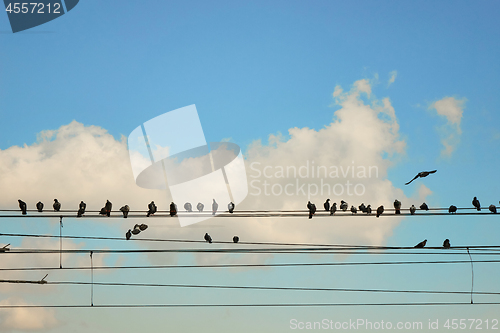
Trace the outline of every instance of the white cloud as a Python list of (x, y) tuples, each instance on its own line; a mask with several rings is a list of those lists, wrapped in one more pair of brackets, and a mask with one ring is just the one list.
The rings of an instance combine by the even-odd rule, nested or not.
[(460, 141), (460, 135), (462, 134), (461, 125), (461, 121), (467, 98), (458, 99), (451, 97), (447, 97), (434, 102), (428, 108), (436, 110), (437, 114), (446, 118), (446, 124), (439, 129), (441, 137), (441, 142), (444, 147), (441, 152), (441, 156), (451, 156)]
[(397, 75), (397, 71), (395, 70), (389, 73), (390, 76), (388, 81), (388, 85), (387, 85), (388, 87), (393, 83), (395, 82)]
[[(36, 331), (44, 329), (49, 329), (54, 327), (59, 323), (55, 317), (55, 311), (51, 309), (37, 308), (5, 308), (0, 310), (0, 332), (9, 332), (21, 330), (24, 331)], [(0, 301), (0, 305), (31, 305), (18, 297), (13, 297)]]

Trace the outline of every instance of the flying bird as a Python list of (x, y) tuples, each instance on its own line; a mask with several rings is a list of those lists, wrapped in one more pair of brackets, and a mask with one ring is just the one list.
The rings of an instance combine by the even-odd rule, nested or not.
[(456, 213), (457, 209), (457, 207), (453, 205), (452, 204), (449, 208), (449, 213)]
[(445, 239), (443, 243), (443, 247), (445, 248), (449, 248), (451, 247), (449, 239)]
[(229, 213), (233, 214), (231, 213), (233, 213), (235, 208), (235, 204), (232, 202), (231, 201), (228, 205), (228, 209)]
[(40, 200), (36, 205), (36, 207), (38, 211), (39, 212), (43, 212), (44, 205)]
[(136, 235), (140, 233), (141, 231), (138, 224), (136, 224), (131, 232), (132, 232), (133, 235)]
[(192, 207), (191, 203), (187, 202), (184, 204), (184, 209), (188, 212), (192, 212)]
[(330, 209), (330, 215), (334, 215), (337, 209), (337, 204), (335, 203), (334, 202)]
[(350, 209), (353, 215), (356, 214), (357, 214), (357, 210), (356, 207), (352, 206), (351, 205), (351, 209)]
[(330, 211), (330, 199), (327, 199), (324, 204), (324, 207), (325, 211)]
[(395, 199), (394, 204), (393, 203), (395, 210), (395, 214), (400, 214), (401, 212), (400, 213), (401, 206), (401, 202), (399, 200)]
[(214, 200), (216, 199), (213, 199), (212, 208), (212, 215), (215, 215), (218, 209), (218, 203)]
[(378, 218), (384, 211), (384, 206), (382, 205), (377, 208), (377, 213), (376, 217)]
[(61, 203), (56, 199), (54, 199), (53, 207), (54, 211), (60, 211), (61, 205)]
[(481, 211), (481, 208), (479, 200), (478, 201), (477, 197), (474, 197), (472, 202), (473, 206), (478, 210), (476, 211)]
[(120, 211), (122, 211), (124, 219), (125, 218), (129, 217), (128, 216), (128, 212), (129, 214), (130, 209), (128, 205), (126, 205), (122, 207), (121, 206)]
[(106, 216), (110, 217), (110, 215), (112, 208), (112, 203), (108, 200), (107, 200), (105, 205), (106, 215)]
[(157, 207), (154, 202), (155, 201), (150, 201), (152, 202), (148, 204), (148, 210), (147, 217), (148, 217), (155, 214), (157, 211)]
[(497, 209), (495, 205), (493, 205), (493, 204), (489, 206), (489, 209), (491, 212), (496, 214), (497, 213)]
[(147, 229), (148, 227), (149, 226), (145, 224), (141, 224), (137, 227), (142, 231), (143, 231)]
[(428, 205), (424, 202), (421, 206), (420, 204), (420, 209), (423, 210), (429, 211), (427, 210), (429, 210)]
[(345, 212), (348, 208), (348, 203), (342, 200), (341, 199), (340, 209), (344, 211)]
[(23, 201), (19, 199), (18, 201), (20, 210), (22, 211), (22, 215), (26, 215), (27, 213), (27, 204)]
[(205, 241), (211, 243), (212, 243), (212, 239), (210, 235), (207, 233), (206, 233), (204, 237)]
[(427, 242), (426, 238), (425, 240), (421, 242), (414, 246), (414, 248), (424, 248)]
[(239, 241), (239, 237), (238, 236), (234, 236), (233, 239), (233, 243), (238, 243)]
[(414, 215), (416, 211), (416, 208), (413, 204), (410, 208), (410, 214), (413, 215)]
[(174, 202), (171, 202), (170, 207), (170, 216), (172, 217), (177, 215), (177, 210), (176, 206)]
[(419, 172), (412, 180), (407, 183), (404, 184), (407, 185), (409, 184), (416, 179), (420, 177), (422, 178), (426, 177), (430, 174), (432, 174), (436, 172), (438, 170), (435, 170), (431, 171), (427, 171)]
[(199, 212), (203, 212), (204, 206), (200, 201), (197, 205), (197, 208)]
[(129, 229), (126, 234), (126, 240), (129, 240), (131, 238), (132, 232), (131, 234), (131, 229)]

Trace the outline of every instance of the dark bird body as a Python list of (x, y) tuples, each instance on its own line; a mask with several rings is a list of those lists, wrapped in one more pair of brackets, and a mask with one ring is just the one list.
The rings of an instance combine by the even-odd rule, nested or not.
[(410, 208), (410, 214), (413, 215), (414, 215), (416, 211), (416, 208), (413, 204)]
[(131, 238), (132, 232), (131, 234), (131, 229), (129, 229), (126, 234), (126, 240), (129, 240)]
[(316, 207), (315, 204), (314, 204), (309, 201), (308, 202), (307, 207), (309, 210), (309, 219), (313, 219), (312, 218), (316, 211)]
[(54, 199), (53, 207), (54, 211), (60, 211), (61, 205), (61, 203), (56, 199)]
[(420, 177), (421, 178), (427, 177), (430, 174), (432, 174), (436, 172), (438, 170), (435, 170), (431, 171), (427, 171), (419, 172), (412, 180), (407, 183), (404, 184), (407, 185), (409, 184), (416, 179)]
[(428, 205), (424, 202), (421, 206), (420, 204), (420, 209), (423, 210), (429, 211), (427, 210), (429, 210)]
[(493, 204), (489, 206), (489, 209), (491, 212), (496, 214), (497, 213), (497, 209), (495, 205), (493, 205)]
[(124, 219), (125, 218), (129, 217), (128, 216), (128, 212), (129, 214), (130, 209), (128, 205), (126, 205), (122, 207), (121, 206), (120, 211), (122, 211)]
[(36, 205), (36, 207), (38, 211), (39, 212), (43, 212), (44, 205), (43, 203), (39, 201)]
[(184, 205), (184, 210), (185, 208), (186, 212), (192, 212), (192, 207), (191, 203), (187, 202)]
[(233, 202), (230, 202), (228, 205), (228, 209), (229, 213), (233, 214), (232, 213), (234, 212), (235, 206)]
[(27, 213), (27, 204), (23, 201), (19, 199), (18, 201), (20, 210), (22, 211), (22, 215), (26, 215)]
[(214, 200), (216, 199), (213, 199), (212, 208), (212, 215), (215, 215), (218, 209), (218, 203)]
[(112, 204), (108, 199), (105, 205), (106, 215), (106, 216), (110, 217), (110, 215), (112, 208)]
[(345, 212), (346, 210), (347, 212), (348, 207), (348, 203), (342, 200), (341, 199), (340, 209)]
[(155, 214), (157, 211), (157, 207), (154, 202), (155, 201), (150, 201), (152, 202), (148, 204), (148, 210), (147, 217), (148, 217)]
[(365, 207), (364, 203), (363, 203), (358, 207), (359, 209), (362, 213), (366, 213), (366, 205)]
[(452, 204), (449, 208), (449, 213), (456, 213), (457, 209), (457, 207), (453, 205)]
[(451, 247), (449, 239), (445, 239), (445, 241), (443, 243), (443, 247), (445, 248), (449, 248)]
[(356, 207), (352, 206), (351, 205), (351, 209), (350, 209), (352, 214), (355, 215), (353, 214), (357, 214), (357, 210)]
[(207, 233), (206, 233), (204, 237), (205, 241), (211, 243), (212, 243), (212, 239), (210, 235)]
[(401, 207), (401, 203), (400, 201), (396, 199), (394, 202), (395, 214), (399, 214), (401, 213), (400, 211)]
[(425, 240), (421, 242), (414, 246), (414, 248), (424, 248), (427, 242), (426, 238)]
[(330, 199), (327, 199), (324, 204), (324, 207), (325, 211), (330, 211)]
[(177, 215), (177, 209), (174, 202), (171, 202), (170, 206), (170, 210), (169, 210), (171, 218), (172, 217)]
[(473, 206), (478, 210), (476, 211), (481, 211), (481, 208), (479, 200), (478, 201), (477, 197), (474, 197), (472, 202)]
[(200, 201), (197, 205), (197, 208), (199, 212), (203, 212), (204, 206)]
[(334, 202), (330, 209), (330, 215), (334, 215), (337, 209), (337, 204), (335, 203)]
[(384, 206), (382, 205), (377, 208), (377, 213), (376, 217), (378, 218), (384, 211)]
[(370, 203), (366, 208), (366, 212), (369, 216), (372, 212), (372, 209)]
[(239, 237), (238, 236), (234, 236), (233, 239), (233, 243), (238, 243), (239, 241)]

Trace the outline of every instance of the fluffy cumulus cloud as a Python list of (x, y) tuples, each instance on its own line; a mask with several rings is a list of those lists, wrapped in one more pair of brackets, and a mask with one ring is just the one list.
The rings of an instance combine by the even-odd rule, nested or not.
[(391, 84), (395, 82), (397, 76), (397, 72), (396, 70), (389, 72), (389, 78), (387, 86), (389, 87)]
[(441, 153), (442, 156), (451, 156), (459, 143), (462, 132), (461, 129), (461, 121), (466, 102), (466, 98), (458, 99), (454, 97), (446, 97), (442, 99), (434, 102), (429, 107), (430, 110), (435, 110), (438, 114), (446, 119), (446, 124), (439, 129), (441, 137), (441, 142), (444, 148)]

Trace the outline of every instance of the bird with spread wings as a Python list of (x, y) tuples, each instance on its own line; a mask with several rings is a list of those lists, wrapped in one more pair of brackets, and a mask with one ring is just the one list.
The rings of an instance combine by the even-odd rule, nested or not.
[(435, 170), (431, 171), (426, 171), (420, 172), (410, 181), (404, 184), (407, 185), (411, 183), (411, 182), (420, 177), (421, 178), (427, 177), (430, 174), (432, 174), (436, 172), (438, 170)]

